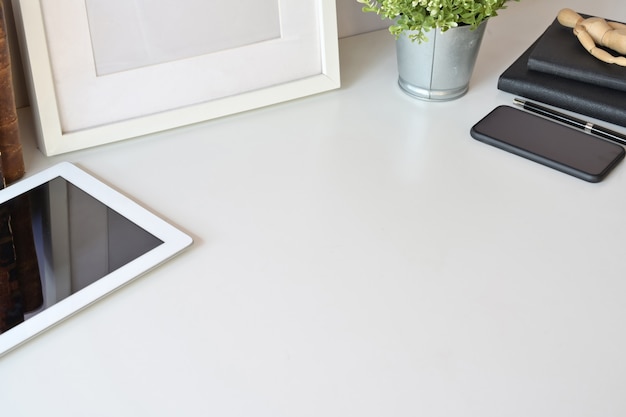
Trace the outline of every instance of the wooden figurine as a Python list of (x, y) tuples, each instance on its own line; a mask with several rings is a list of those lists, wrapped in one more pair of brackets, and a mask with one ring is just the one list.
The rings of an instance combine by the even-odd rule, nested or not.
[(583, 46), (591, 55), (604, 62), (618, 65), (626, 67), (626, 57), (622, 56), (615, 56), (603, 49), (598, 47), (599, 46), (608, 48), (622, 55), (626, 55), (626, 25), (620, 23), (608, 21), (598, 17), (584, 18), (574, 11), (570, 9), (562, 9), (559, 13), (557, 18), (560, 24), (566, 27), (573, 28), (573, 32)]

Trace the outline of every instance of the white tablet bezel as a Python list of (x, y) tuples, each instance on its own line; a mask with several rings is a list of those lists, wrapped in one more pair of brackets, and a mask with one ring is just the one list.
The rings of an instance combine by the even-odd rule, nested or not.
[(103, 183), (71, 163), (63, 162), (15, 183), (0, 192), (0, 205), (54, 179), (60, 177), (73, 185), (162, 241), (163, 243), (77, 292), (51, 306), (20, 324), (0, 334), (0, 356), (8, 352), (52, 326), (76, 313), (97, 300), (116, 290), (177, 254), (192, 244), (192, 238), (188, 235)]

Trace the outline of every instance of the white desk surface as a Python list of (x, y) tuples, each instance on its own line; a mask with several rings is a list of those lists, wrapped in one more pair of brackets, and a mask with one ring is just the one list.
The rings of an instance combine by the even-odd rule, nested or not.
[(468, 95), (446, 104), (415, 101), (397, 88), (393, 38), (383, 31), (341, 40), (342, 89), (165, 133), (50, 158), (43, 157), (34, 147), (28, 112), (21, 113), (27, 166), (30, 174), (62, 160), (71, 161), (191, 234), (196, 242), (190, 250), (0, 359), (0, 415), (5, 416), (117, 416), (325, 416), (557, 417), (626, 416), (626, 166), (624, 162), (602, 183), (590, 184), (470, 139), (469, 127), (497, 105), (511, 103), (513, 96), (495, 89), (497, 77), (547, 27), (562, 6), (626, 21), (621, 1), (521, 0), (490, 22)]

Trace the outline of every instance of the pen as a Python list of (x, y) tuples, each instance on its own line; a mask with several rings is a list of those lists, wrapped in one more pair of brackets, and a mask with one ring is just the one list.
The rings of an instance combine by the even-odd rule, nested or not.
[(565, 124), (570, 126), (611, 141), (618, 143), (622, 145), (626, 145), (626, 135), (620, 133), (587, 121), (581, 120), (535, 103), (515, 98), (513, 103), (531, 112)]

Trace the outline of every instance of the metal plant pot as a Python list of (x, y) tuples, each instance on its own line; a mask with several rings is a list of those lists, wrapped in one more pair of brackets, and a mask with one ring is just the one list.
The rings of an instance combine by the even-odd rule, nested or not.
[(426, 33), (428, 41), (423, 43), (413, 42), (409, 39), (410, 32), (402, 35), (396, 42), (399, 78), (398, 82), (403, 91), (415, 98), (433, 101), (442, 101), (455, 99), (465, 94), (468, 90), (471, 77), (487, 23), (485, 20), (477, 29), (471, 31), (469, 26), (461, 26), (442, 32), (438, 30), (432, 30)]

